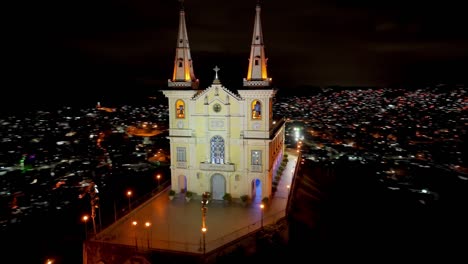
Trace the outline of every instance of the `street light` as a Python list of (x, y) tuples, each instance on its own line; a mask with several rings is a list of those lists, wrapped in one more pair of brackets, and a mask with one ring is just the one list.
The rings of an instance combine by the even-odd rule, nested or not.
[(147, 231), (147, 246), (149, 250), (150, 247), (150, 234), (148, 233), (152, 230), (150, 229), (151, 223), (149, 222), (145, 222), (145, 228), (149, 229)]
[(156, 179), (157, 177), (158, 185), (158, 190), (160, 187), (160, 181), (161, 175), (159, 174), (157, 174)]
[(131, 210), (131, 201), (132, 191), (128, 190), (130, 191), (127, 191), (128, 202), (129, 208), (129, 213)]
[(87, 240), (87, 222), (89, 219), (88, 215), (84, 215), (82, 218), (83, 223), (84, 221), (85, 231), (85, 240)]
[(205, 234), (207, 230), (206, 225), (206, 212), (207, 210), (206, 205), (207, 205), (209, 201), (210, 193), (208, 192), (204, 192), (202, 195), (201, 207), (202, 215), (202, 230), (201, 228), (202, 233), (203, 247), (202, 246), (203, 254), (205, 254), (206, 247), (205, 240)]
[(264, 208), (265, 207), (263, 203), (260, 204), (261, 214), (261, 227), (263, 230), (263, 222)]
[[(97, 185), (93, 183), (90, 187), (88, 191), (89, 195), (90, 195), (91, 215), (92, 220), (93, 224), (94, 235), (95, 237), (97, 232), (96, 229), (96, 224), (95, 220), (96, 214), (96, 208), (99, 208), (99, 198), (98, 194), (99, 192), (97, 188)], [(98, 216), (101, 218), (101, 215)], [(100, 221), (102, 220), (100, 219), (99, 219)]]
[(205, 227), (206, 215), (206, 210), (207, 210), (206, 206), (209, 202), (209, 197), (210, 193), (208, 192), (204, 192), (202, 195), (202, 199), (201, 203), (202, 207), (201, 206), (202, 214), (202, 227)]
[(96, 226), (95, 219), (96, 215), (95, 208), (93, 205), (91, 212), (92, 211), (91, 217), (92, 219), (93, 226), (94, 236), (96, 236)]
[(201, 230), (202, 232), (203, 248), (203, 254), (205, 254), (206, 250), (206, 242), (205, 237), (207, 230), (207, 229), (204, 225), (204, 228), (203, 226)]
[(138, 246), (137, 241), (136, 231), (137, 221), (132, 221), (132, 225), (134, 229), (134, 233), (135, 241), (136, 250), (138, 250)]
[(209, 192), (204, 192), (202, 195), (202, 202), (201, 200), (202, 208), (201, 206), (202, 214), (202, 228), (205, 228), (206, 226), (206, 212), (207, 210), (206, 205), (208, 204), (209, 200)]

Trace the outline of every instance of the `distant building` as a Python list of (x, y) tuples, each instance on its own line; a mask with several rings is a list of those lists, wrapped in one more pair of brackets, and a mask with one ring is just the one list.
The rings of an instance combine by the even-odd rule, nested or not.
[(283, 158), (284, 151), (285, 123), (283, 119), (275, 120), (272, 113), (273, 101), (276, 91), (270, 87), (271, 79), (267, 74), (267, 60), (265, 55), (260, 15), (261, 7), (257, 4), (247, 76), (243, 81), (243, 87), (235, 93), (223, 86), (218, 78), (219, 67), (214, 67), (215, 75), (213, 83), (205, 89), (198, 89), (199, 82), (194, 73), (185, 21), (185, 11), (181, 7), (180, 14), (179, 29), (173, 75), (172, 79), (168, 80), (168, 88), (162, 91), (169, 101), (169, 134), (171, 158), (171, 173), (172, 189), (178, 192), (190, 191), (199, 194), (210, 191), (214, 200), (221, 200), (227, 192), (235, 199), (243, 195), (260, 198), (271, 196), (273, 177)]

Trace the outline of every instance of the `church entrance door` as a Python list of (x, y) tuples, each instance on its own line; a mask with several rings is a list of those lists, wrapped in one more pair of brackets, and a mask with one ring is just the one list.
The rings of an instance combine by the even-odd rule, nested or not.
[(223, 175), (219, 174), (214, 174), (211, 179), (212, 193), (212, 199), (217, 200), (222, 200), (224, 195), (226, 191), (226, 181)]

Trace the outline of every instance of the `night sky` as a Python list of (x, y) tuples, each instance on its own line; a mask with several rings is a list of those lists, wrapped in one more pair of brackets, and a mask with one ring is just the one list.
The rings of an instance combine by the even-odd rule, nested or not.
[[(468, 83), (468, 21), (461, 1), (382, 0), (378, 1), (349, 0), (321, 1), (300, 0), (292, 1), (265, 1), (262, 5), (262, 23), (266, 53), (269, 60), (269, 74), (276, 89), (287, 89), (299, 86), (367, 86), (422, 85), (438, 83)], [(81, 0), (77, 1), (36, 1), (32, 3), (19, 3), (12, 13), (14, 18), (7, 25), (7, 58), (8, 73), (3, 85), (10, 103), (17, 102), (17, 107), (25, 103), (34, 105), (43, 100), (67, 101), (91, 98), (103, 98), (111, 92), (116, 96), (126, 97), (136, 93), (166, 87), (167, 79), (171, 77), (177, 35), (179, 4), (177, 0), (113, 0), (101, 1)], [(210, 84), (214, 76), (212, 69), (215, 65), (220, 67), (219, 77), (227, 88), (239, 89), (246, 73), (254, 20), (256, 0), (217, 1), (213, 0), (186, 0), (185, 5), (187, 26), (195, 72), (204, 89)]]

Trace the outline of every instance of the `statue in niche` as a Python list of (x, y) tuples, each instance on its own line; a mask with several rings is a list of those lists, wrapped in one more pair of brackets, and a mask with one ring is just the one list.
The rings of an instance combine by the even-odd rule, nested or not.
[(261, 118), (261, 105), (259, 101), (256, 101), (256, 102), (254, 106), (252, 112), (253, 110), (252, 117), (255, 118)]
[(180, 104), (177, 109), (177, 116), (180, 117), (184, 117), (184, 105), (182, 104)]

